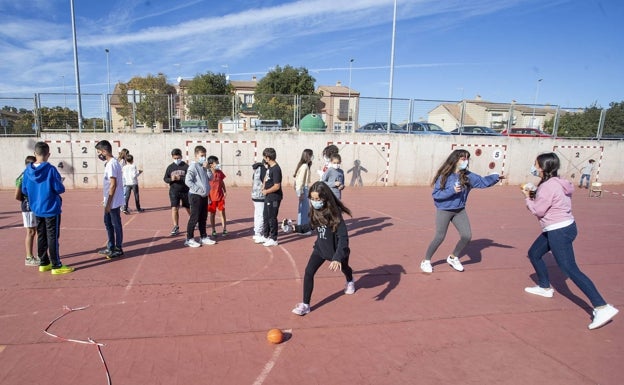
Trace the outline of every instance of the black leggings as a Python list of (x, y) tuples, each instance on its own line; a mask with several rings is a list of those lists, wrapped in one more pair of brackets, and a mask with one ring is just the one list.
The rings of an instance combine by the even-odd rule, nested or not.
[[(303, 303), (310, 304), (311, 297), (314, 286), (314, 276), (320, 267), (326, 260), (321, 257), (315, 250), (311, 255), (305, 270), (303, 290)], [(347, 282), (352, 281), (353, 279), (353, 274), (352, 268), (348, 265), (349, 257), (347, 256), (341, 265), (341, 270), (345, 277)]]

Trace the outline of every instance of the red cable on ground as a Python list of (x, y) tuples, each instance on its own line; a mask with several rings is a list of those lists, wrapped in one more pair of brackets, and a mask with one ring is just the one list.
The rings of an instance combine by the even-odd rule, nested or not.
[(108, 368), (101, 350), (101, 347), (105, 345), (103, 343), (99, 343), (89, 337), (87, 340), (80, 340), (68, 338), (56, 335), (48, 331), (54, 323), (68, 314), (74, 311), (77, 311), (87, 309), (90, 305), (82, 307), (76, 308), (71, 308), (67, 306), (63, 306), (64, 313), (52, 320), (44, 330), (44, 334), (45, 333), (50, 336), (64, 341), (92, 345), (96, 346), (101, 361), (104, 367), (107, 379), (108, 385), (112, 385), (110, 374)]

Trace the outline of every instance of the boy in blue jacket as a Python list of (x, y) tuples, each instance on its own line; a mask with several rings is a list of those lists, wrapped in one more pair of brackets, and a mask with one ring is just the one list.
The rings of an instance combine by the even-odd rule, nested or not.
[(66, 191), (58, 170), (48, 162), (50, 154), (48, 144), (44, 142), (37, 142), (35, 146), (35, 162), (28, 165), (24, 173), (22, 184), (22, 193), (28, 197), (31, 210), (35, 214), (37, 221), (38, 247), (38, 254), (40, 261), (39, 272), (51, 271), (53, 275), (70, 273), (75, 269), (62, 265), (59, 254), (58, 243), (60, 228), (62, 200), (60, 195)]

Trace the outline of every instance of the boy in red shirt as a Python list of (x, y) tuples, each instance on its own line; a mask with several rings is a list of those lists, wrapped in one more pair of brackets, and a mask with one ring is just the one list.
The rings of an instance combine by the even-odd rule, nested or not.
[(210, 169), (214, 177), (209, 181), (210, 185), (210, 203), (208, 206), (208, 211), (210, 214), (210, 222), (212, 229), (212, 236), (216, 238), (217, 234), (215, 227), (215, 218), (217, 209), (221, 215), (221, 222), (223, 230), (222, 234), (227, 235), (226, 223), (225, 200), (227, 194), (224, 182), (226, 175), (221, 170), (217, 156), (209, 156), (207, 160)]

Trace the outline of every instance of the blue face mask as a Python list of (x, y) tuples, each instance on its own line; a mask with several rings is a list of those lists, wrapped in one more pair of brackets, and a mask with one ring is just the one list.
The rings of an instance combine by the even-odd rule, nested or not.
[(467, 160), (463, 160), (465, 161), (460, 162), (459, 167), (460, 170), (464, 170), (468, 167), (469, 163), (469, 161)]
[(198, 159), (198, 163), (202, 164), (206, 162), (206, 157), (201, 157)]
[(531, 176), (532, 175), (538, 177), (539, 177), (539, 171), (533, 164), (530, 169)]
[(324, 201), (320, 201), (310, 200), (311, 204), (314, 209), (318, 210), (322, 209), (324, 205)]

